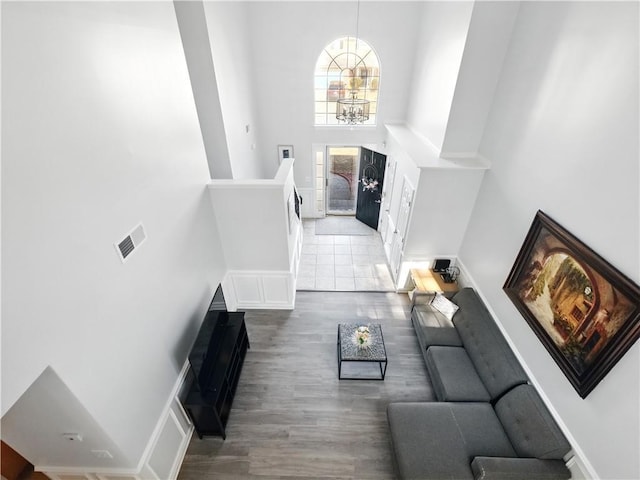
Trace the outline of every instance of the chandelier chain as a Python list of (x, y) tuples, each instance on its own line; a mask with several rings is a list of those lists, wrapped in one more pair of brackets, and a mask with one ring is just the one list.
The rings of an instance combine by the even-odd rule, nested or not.
[(351, 91), (351, 98), (338, 98), (336, 106), (336, 118), (350, 125), (361, 124), (369, 119), (370, 102), (366, 98), (362, 99), (357, 98), (359, 88), (359, 84), (356, 80), (356, 73), (358, 49), (359, 32), (360, 0), (357, 1), (356, 22), (356, 31), (355, 42), (354, 63), (353, 70), (349, 69), (350, 51), (350, 42), (347, 36), (347, 69), (350, 75)]

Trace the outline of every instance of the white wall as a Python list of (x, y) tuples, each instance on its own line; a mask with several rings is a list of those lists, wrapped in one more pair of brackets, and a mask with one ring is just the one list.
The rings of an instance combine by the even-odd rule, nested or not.
[(438, 151), (442, 150), (450, 112), (473, 7), (473, 2), (462, 1), (458, 2), (425, 2), (420, 27), (420, 34), (417, 38), (414, 57), (415, 69), (411, 86), (412, 100), (410, 104), (407, 118), (409, 125), (433, 144)]
[(421, 170), (419, 186), (414, 197), (410, 227), (405, 243), (404, 258), (414, 260), (430, 260), (436, 257), (455, 257), (460, 247), (485, 170), (481, 168), (430, 168)]
[(257, 127), (255, 117), (256, 105), (253, 94), (254, 72), (250, 45), (251, 33), (248, 22), (248, 2), (219, 2), (205, 1), (204, 7), (217, 83), (231, 164), (234, 179), (267, 178), (272, 173), (258, 153), (256, 135)]
[(174, 5), (189, 73), (191, 85), (199, 120), (200, 128), (208, 161), (209, 169), (211, 178), (233, 178), (232, 167), (225, 123), (218, 86), (218, 80), (214, 66), (208, 30), (203, 3), (199, 1), (175, 1)]
[(640, 479), (639, 459), (640, 345), (636, 343), (585, 400), (581, 399), (501, 289), (536, 211), (540, 208), (636, 282), (640, 281), (638, 102), (638, 4), (621, 2), (522, 2), (480, 150), (493, 164), (485, 177), (460, 256), (550, 402), (600, 479)]
[(508, 46), (520, 3), (512, 1), (500, 2), (475, 2), (465, 44), (450, 110), (448, 114), (441, 155), (445, 157), (474, 157), (477, 153), (484, 131), (485, 123), (491, 107), (496, 86), (499, 79), (505, 54)]
[(404, 119), (409, 98), (409, 82), (412, 75), (415, 45), (423, 2), (361, 2), (359, 36), (374, 48), (379, 57), (381, 74), (378, 122), (376, 127), (337, 128), (333, 127), (313, 127), (313, 79), (315, 64), (323, 48), (338, 37), (355, 35), (357, 2), (267, 2), (252, 2), (250, 12), (256, 96), (259, 123), (258, 144), (263, 161), (269, 162), (273, 173), (277, 168), (277, 144), (294, 145), (296, 161), (294, 165), (296, 184), (300, 189), (313, 186), (312, 144), (352, 145), (381, 144), (385, 137), (384, 123)]
[[(397, 219), (400, 211), (402, 196), (402, 190), (405, 180), (414, 190), (419, 187), (420, 169), (417, 167), (415, 159), (408, 148), (404, 138), (397, 138), (391, 133), (387, 138), (387, 147), (389, 152), (388, 159), (389, 163), (396, 162), (396, 168), (391, 198), (385, 200), (388, 204), (389, 214), (392, 219)], [(390, 131), (397, 131), (399, 126), (392, 126)], [(387, 182), (385, 186), (392, 187)], [(434, 149), (434, 157), (436, 154)]]
[(230, 309), (267, 308), (294, 309), (295, 288), (301, 245), (301, 223), (295, 212), (293, 170), (293, 159), (286, 159), (282, 163), (274, 179), (212, 180), (208, 186), (228, 270), (225, 279), (225, 298)]
[[(31, 463), (39, 466), (48, 465), (51, 461), (69, 468), (82, 467), (88, 459), (87, 452), (94, 450), (106, 450), (114, 458), (91, 459), (96, 467), (108, 467), (114, 463), (126, 463), (126, 457), (86, 409), (78, 400), (52, 368), (47, 367), (2, 418), (3, 440), (11, 445), (13, 449), (28, 457)], [(74, 440), (60, 441), (63, 433), (81, 436)]]
[[(212, 294), (225, 269), (205, 187), (209, 174), (173, 5), (165, 2), (9, 3), (2, 3), (2, 381), (2, 410), (3, 416), (43, 371), (50, 365), (64, 384), (123, 455), (113, 467), (136, 466), (172, 390)], [(147, 232), (147, 241), (122, 265), (113, 246), (141, 220)], [(38, 424), (40, 431), (63, 439), (54, 420)], [(70, 403), (65, 413), (79, 422), (69, 427), (83, 431), (83, 422)], [(90, 466), (96, 457), (83, 449), (75, 461)], [(48, 397), (42, 396), (39, 408), (47, 410)], [(65, 460), (49, 458), (50, 466)], [(3, 431), (3, 436), (21, 432)]]
[(209, 191), (221, 237), (227, 265), (230, 269), (245, 270), (289, 270), (289, 247), (287, 241), (287, 224), (286, 205), (283, 192), (284, 184), (272, 180), (226, 181), (214, 181), (209, 185)]

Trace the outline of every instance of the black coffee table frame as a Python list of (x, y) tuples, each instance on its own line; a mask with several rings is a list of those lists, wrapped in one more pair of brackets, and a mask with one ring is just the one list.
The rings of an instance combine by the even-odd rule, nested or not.
[[(338, 324), (337, 343), (338, 371), (338, 379), (367, 380), (384, 380), (386, 374), (387, 364), (387, 359), (381, 325), (377, 324)], [(380, 372), (379, 376), (344, 376), (342, 367), (345, 362), (349, 363), (363, 362), (378, 363)], [(360, 349), (353, 341), (353, 335), (358, 326), (368, 325), (371, 335), (371, 345), (366, 348)]]

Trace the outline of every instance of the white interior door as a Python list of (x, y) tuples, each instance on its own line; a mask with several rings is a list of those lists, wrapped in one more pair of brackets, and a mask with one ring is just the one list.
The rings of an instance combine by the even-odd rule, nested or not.
[(407, 231), (415, 189), (411, 184), (406, 177), (403, 178), (402, 195), (396, 223), (396, 229), (392, 232), (390, 263), (390, 268), (395, 281), (397, 282), (401, 264), (402, 257)]
[(384, 184), (381, 201), (380, 230), (383, 242), (386, 251), (391, 242), (391, 234), (394, 230), (390, 228), (390, 224), (394, 224), (390, 217), (390, 208), (393, 192), (393, 187), (395, 180), (395, 176), (397, 164), (392, 157), (388, 157), (388, 163), (386, 171), (386, 180)]
[(396, 224), (398, 232), (402, 240), (403, 245), (407, 232), (408, 224), (415, 190), (406, 177), (403, 180), (402, 194), (398, 217)]

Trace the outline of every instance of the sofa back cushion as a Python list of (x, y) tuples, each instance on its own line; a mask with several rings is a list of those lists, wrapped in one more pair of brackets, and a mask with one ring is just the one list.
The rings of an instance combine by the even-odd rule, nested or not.
[(412, 308), (411, 319), (419, 341), (422, 348), (426, 350), (429, 346), (436, 345), (462, 346), (462, 343), (452, 322), (441, 313), (437, 311), (427, 304), (423, 305), (417, 305)]
[(542, 459), (562, 459), (570, 450), (570, 445), (549, 412), (533, 386), (528, 384), (518, 386), (505, 394), (495, 405), (495, 411), (514, 449), (520, 457), (530, 457)]
[(451, 299), (460, 307), (453, 319), (454, 324), (465, 348), (493, 401), (514, 386), (528, 382), (527, 376), (492, 317), (475, 291), (470, 288), (464, 288)]

